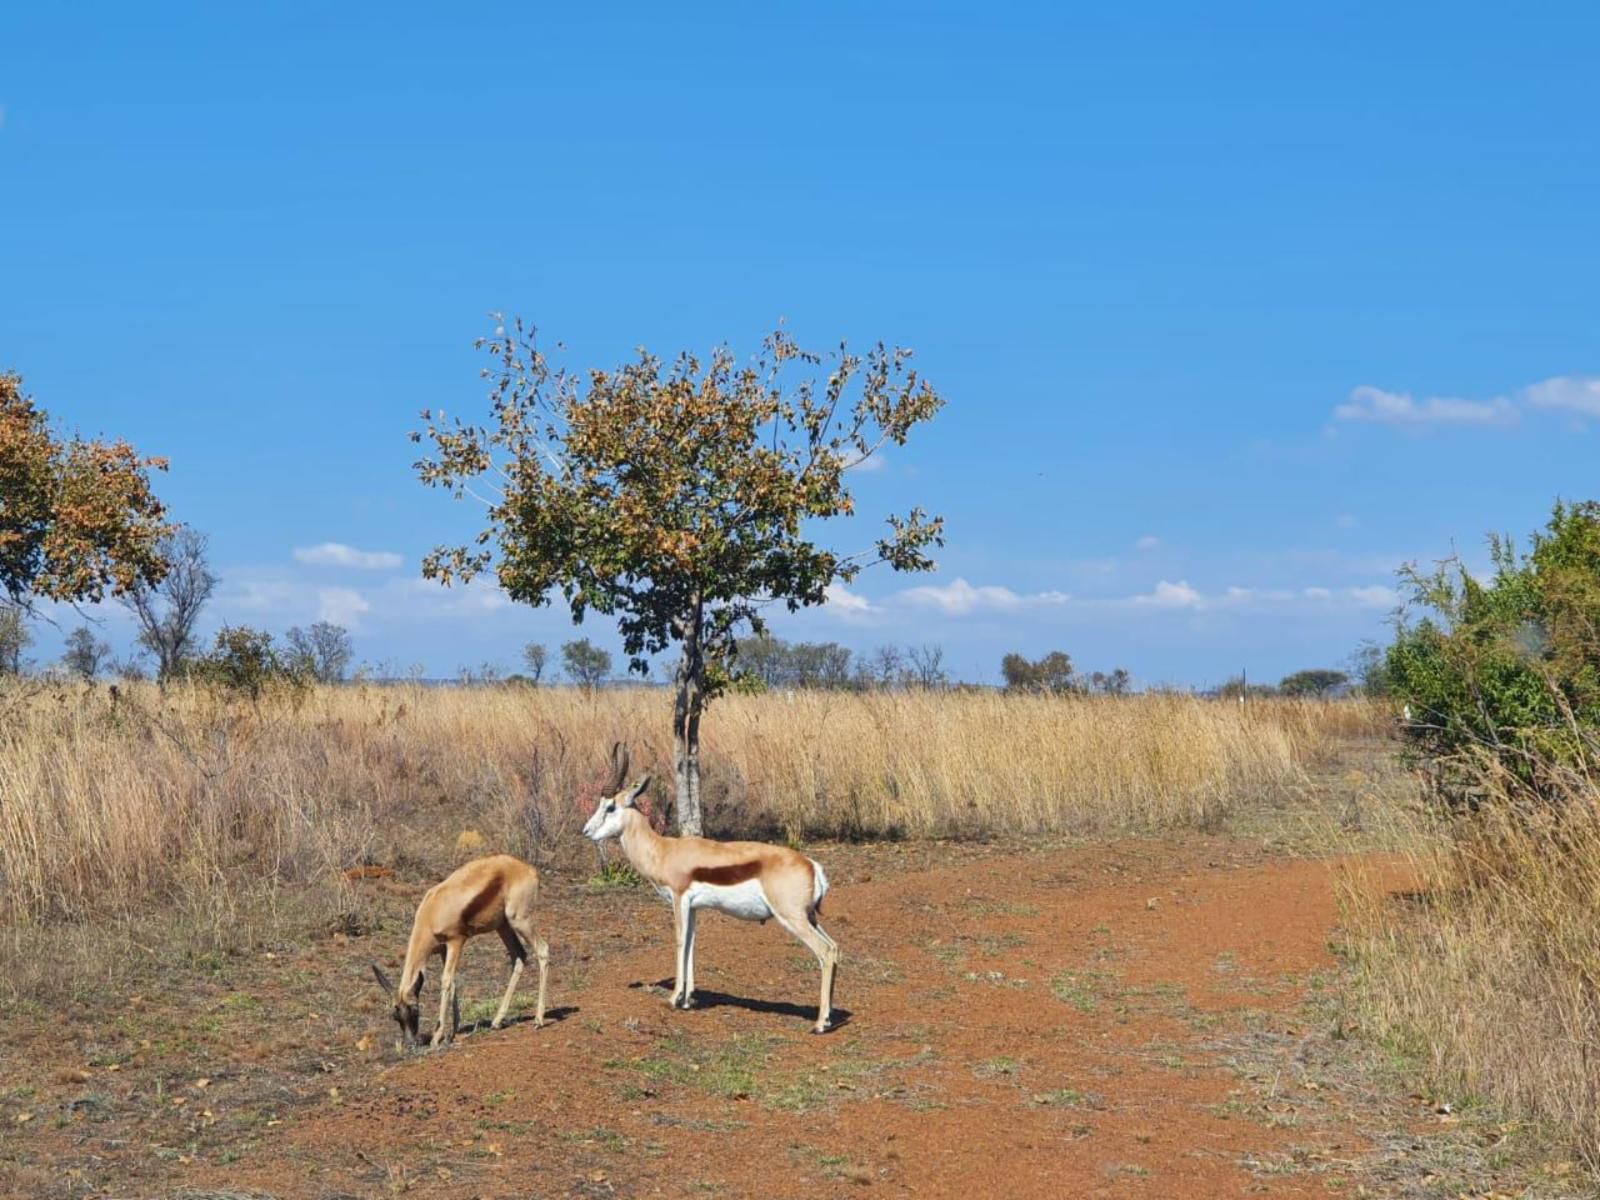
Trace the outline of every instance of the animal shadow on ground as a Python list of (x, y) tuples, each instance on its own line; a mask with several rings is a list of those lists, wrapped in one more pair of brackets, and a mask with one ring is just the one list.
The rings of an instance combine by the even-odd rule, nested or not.
[[(577, 1005), (550, 1007), (545, 1014), (545, 1023), (549, 1025), (565, 1020), (581, 1011)], [(470, 1024), (463, 1024), (460, 1031), (463, 1035), (492, 1032), (490, 1019), (486, 1017)], [(502, 1030), (525, 1024), (533, 1024), (533, 1013), (518, 1013), (507, 1017), (502, 1026)]]
[[(694, 1009), (707, 1009), (726, 1006), (754, 1012), (802, 1018), (808, 1022), (814, 1021), (817, 1013), (817, 1005), (757, 999), (697, 988), (694, 994)], [(830, 1032), (848, 1023), (852, 1015), (850, 1010), (835, 1006), (831, 1012)], [(653, 983), (641, 981), (630, 984), (635, 989), (658, 989), (670, 995), (674, 986), (674, 980), (668, 979)]]

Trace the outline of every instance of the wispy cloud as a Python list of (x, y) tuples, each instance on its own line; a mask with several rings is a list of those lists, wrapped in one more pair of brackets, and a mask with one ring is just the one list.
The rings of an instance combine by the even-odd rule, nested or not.
[(1348, 609), (1393, 609), (1400, 599), (1394, 589), (1380, 585), (1333, 588), (1315, 585), (1298, 588), (1263, 588), (1230, 586), (1218, 593), (1205, 593), (1182, 580), (1175, 582), (1162, 580), (1149, 592), (1127, 598), (1123, 603), (1137, 607), (1178, 611), (1204, 612), (1226, 610), (1278, 611), (1316, 607), (1332, 607)]
[(295, 560), (303, 564), (319, 566), (333, 566), (360, 569), (394, 569), (403, 564), (402, 555), (387, 551), (365, 551), (338, 542), (326, 542), (316, 546), (295, 548), (292, 553)]
[(873, 473), (883, 470), (888, 464), (887, 456), (883, 452), (879, 451), (856, 463), (849, 468), (852, 471), (862, 473)]
[(828, 586), (825, 590), (826, 601), (825, 606), (828, 612), (848, 622), (861, 622), (871, 617), (878, 612), (878, 607), (866, 598), (851, 591), (842, 585), (835, 584)]
[(1163, 542), (1159, 536), (1151, 534), (1140, 537), (1134, 544), (1135, 549), (1144, 552), (1151, 552), (1162, 548)]
[(1130, 603), (1161, 608), (1197, 608), (1203, 605), (1205, 598), (1185, 581), (1171, 582), (1163, 580), (1159, 582), (1150, 593), (1130, 597)]
[(372, 604), (356, 588), (320, 588), (318, 592), (318, 619), (340, 625), (353, 630), (360, 628), (361, 618), (372, 611)]
[(1530, 386), (1523, 391), (1524, 402), (1531, 408), (1569, 412), (1588, 417), (1600, 417), (1600, 377), (1586, 376), (1558, 376)]
[(948, 584), (919, 586), (899, 592), (897, 598), (913, 606), (936, 609), (949, 616), (963, 616), (985, 612), (1014, 612), (1026, 607), (1061, 605), (1071, 599), (1068, 594), (1058, 591), (1020, 594), (1002, 586), (974, 586), (963, 578), (958, 578)]
[(1335, 407), (1333, 415), (1337, 421), (1362, 422), (1416, 428), (1447, 425), (1502, 426), (1516, 424), (1520, 417), (1518, 407), (1502, 396), (1487, 401), (1435, 396), (1418, 399), (1409, 393), (1393, 392), (1370, 386), (1360, 386), (1353, 389), (1347, 402)]

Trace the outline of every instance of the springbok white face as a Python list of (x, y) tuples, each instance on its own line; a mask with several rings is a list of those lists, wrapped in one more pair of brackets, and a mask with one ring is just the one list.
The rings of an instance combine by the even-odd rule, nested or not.
[(646, 775), (633, 786), (609, 797), (602, 797), (583, 830), (585, 836), (596, 842), (601, 842), (620, 837), (623, 831), (625, 819), (623, 810), (635, 807), (637, 799), (648, 787), (650, 776)]

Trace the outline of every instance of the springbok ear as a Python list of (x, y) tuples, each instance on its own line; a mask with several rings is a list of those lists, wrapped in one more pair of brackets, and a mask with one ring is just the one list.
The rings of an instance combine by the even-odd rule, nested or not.
[(616, 741), (613, 747), (611, 758), (613, 770), (613, 780), (610, 790), (613, 793), (620, 791), (625, 784), (629, 769), (629, 752), (624, 742)]
[(372, 971), (380, 987), (387, 993), (392, 996), (396, 994), (396, 989), (389, 979), (377, 964), (373, 963), (371, 966)]
[(646, 774), (636, 782), (625, 801), (628, 806), (634, 806), (637, 800), (647, 789), (651, 781), (651, 774)]

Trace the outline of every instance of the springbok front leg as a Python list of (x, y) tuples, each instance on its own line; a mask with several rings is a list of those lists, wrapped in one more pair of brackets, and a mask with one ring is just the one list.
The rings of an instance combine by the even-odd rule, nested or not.
[(697, 921), (695, 908), (689, 904), (686, 909), (684, 942), (685, 976), (683, 1008), (687, 1010), (693, 1006), (695, 989), (695, 968), (694, 959)]
[(455, 1036), (459, 1013), (459, 1007), (456, 1001), (456, 974), (465, 938), (451, 940), (446, 944), (445, 961), (441, 976), (441, 988), (439, 1020), (431, 1039), (431, 1045), (436, 1046), (452, 1042)]
[(687, 989), (688, 979), (688, 951), (693, 925), (693, 911), (686, 896), (678, 896), (673, 903), (676, 940), (675, 955), (675, 977), (674, 990), (670, 1002), (673, 1007), (686, 1009), (690, 1006)]

